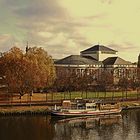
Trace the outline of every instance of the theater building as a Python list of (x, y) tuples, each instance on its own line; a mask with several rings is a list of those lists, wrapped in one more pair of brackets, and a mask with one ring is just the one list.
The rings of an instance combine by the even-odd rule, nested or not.
[(69, 74), (70, 72), (74, 72), (78, 75), (80, 75), (82, 76), (86, 69), (86, 73), (89, 74), (93, 74), (93, 78), (97, 80), (101, 72), (106, 71), (110, 72), (113, 75), (115, 84), (121, 77), (126, 77), (129, 79), (136, 78), (137, 74), (137, 65), (123, 59), (118, 56), (118, 51), (112, 49), (108, 47), (101, 45), (96, 45), (80, 52), (80, 55), (70, 55), (62, 59), (55, 61), (55, 65), (57, 74), (57, 76), (60, 76), (61, 75), (63, 71), (65, 71)]

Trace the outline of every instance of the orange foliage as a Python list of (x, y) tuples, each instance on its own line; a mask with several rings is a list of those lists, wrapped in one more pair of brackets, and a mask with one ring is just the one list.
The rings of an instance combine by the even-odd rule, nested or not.
[(1, 58), (2, 73), (6, 76), (5, 77), (8, 87), (11, 92), (14, 91), (19, 92), (22, 94), (24, 94), (26, 92), (30, 92), (35, 88), (41, 88), (50, 86), (53, 82), (55, 77), (55, 71), (54, 67), (53, 62), (50, 56), (49, 57), (46, 51), (45, 51), (41, 48), (33, 47), (35, 48), (30, 48), (26, 54), (24, 54), (19, 48), (15, 47), (14, 47), (8, 52), (4, 53), (4, 54)]

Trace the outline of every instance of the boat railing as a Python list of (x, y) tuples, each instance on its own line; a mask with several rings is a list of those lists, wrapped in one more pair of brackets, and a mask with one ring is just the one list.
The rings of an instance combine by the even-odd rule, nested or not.
[(79, 106), (75, 107), (77, 106), (73, 107), (62, 107), (63, 111), (64, 109), (67, 110), (94, 110), (92, 109), (97, 110), (97, 106), (86, 106), (80, 107), (82, 106), (78, 107)]
[(69, 110), (67, 109), (74, 110), (78, 110), (76, 109), (81, 110), (85, 110), (87, 108), (85, 107), (64, 107), (61, 109), (65, 109)]

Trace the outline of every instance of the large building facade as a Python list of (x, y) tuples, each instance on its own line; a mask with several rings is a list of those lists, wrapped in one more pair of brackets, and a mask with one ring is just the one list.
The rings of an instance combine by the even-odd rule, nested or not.
[(100, 75), (103, 71), (107, 71), (109, 73), (113, 75), (114, 84), (115, 82), (116, 84), (119, 80), (121, 78), (125, 77), (129, 79), (135, 79), (137, 76), (137, 65), (127, 61), (123, 59), (118, 56), (118, 51), (112, 49), (102, 45), (96, 45), (80, 52), (80, 55), (71, 55), (62, 59), (55, 61), (55, 65), (57, 74), (57, 76), (61, 76), (63, 72), (64, 71), (65, 71), (69, 74), (70, 72), (74, 72), (78, 75), (82, 76), (86, 69), (86, 73), (89, 74), (93, 75), (93, 79), (98, 79)]

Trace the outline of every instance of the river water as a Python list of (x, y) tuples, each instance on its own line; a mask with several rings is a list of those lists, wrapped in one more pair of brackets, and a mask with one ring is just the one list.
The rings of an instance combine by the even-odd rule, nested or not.
[(66, 119), (60, 120), (52, 119), (51, 116), (31, 116), (9, 117), (0, 117), (0, 140), (140, 140), (140, 110), (138, 109), (136, 110), (131, 110), (123, 111), (121, 115), (102, 116), (100, 117), (90, 117)]

